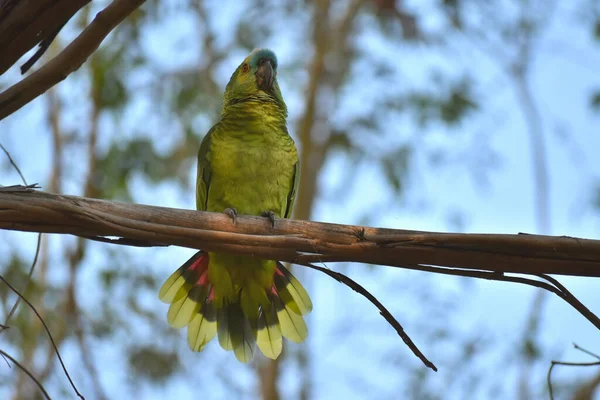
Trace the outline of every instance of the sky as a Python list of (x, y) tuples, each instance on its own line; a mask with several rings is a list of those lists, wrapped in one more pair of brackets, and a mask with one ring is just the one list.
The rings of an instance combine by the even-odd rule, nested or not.
[[(453, 231), (491, 233), (540, 233), (535, 219), (534, 182), (527, 127), (511, 82), (501, 68), (475, 47), (457, 37), (458, 48), (432, 56), (430, 62), (458, 72), (475, 64), (482, 85), (476, 88), (485, 99), (482, 111), (459, 127), (465, 135), (447, 135), (442, 126), (433, 126), (418, 140), (427, 149), (451, 147), (456, 164), (432, 168), (424, 152), (416, 154), (414, 174), (402, 199), (395, 199), (376, 163), (359, 165), (353, 177), (354, 182), (346, 182), (346, 169), (353, 166), (345, 155), (339, 154), (327, 161), (318, 184), (324, 195), (315, 203), (314, 221), (357, 224), (365, 209), (382, 208), (369, 224), (392, 228), (448, 232)], [(598, 158), (600, 113), (592, 114), (588, 102), (591, 89), (600, 87), (600, 44), (571, 22), (557, 19), (545, 34), (531, 71), (531, 89), (542, 116), (549, 164), (551, 234), (600, 239), (600, 214), (591, 207), (592, 183), (600, 174)], [(467, 337), (480, 336), (493, 346), (479, 362), (483, 370), (517, 356), (523, 332), (537, 289), (505, 283), (494, 283), (379, 267), (374, 270), (358, 264), (340, 266), (345, 273), (362, 284), (390, 308), (420, 348), (441, 370), (427, 382), (441, 389), (449, 383), (459, 350), (441, 338), (439, 342), (422, 340), (430, 314), (417, 297), (420, 287), (434, 288), (437, 295), (453, 304), (448, 323)], [(309, 342), (316, 399), (341, 398), (358, 399), (371, 389), (383, 390), (383, 398), (392, 398), (406, 388), (407, 377), (398, 373), (397, 365), (419, 363), (368, 302), (326, 277), (310, 271), (298, 271), (302, 281), (308, 283), (315, 307), (308, 320), (310, 333)], [(45, 182), (50, 158), (46, 121), (42, 118), (45, 99), (40, 97), (0, 124), (0, 142), (7, 147), (30, 182)], [(540, 340), (552, 355), (534, 367), (532, 380), (543, 385), (550, 359), (591, 361), (571, 347), (573, 342), (597, 352), (599, 334), (595, 328), (556, 296), (548, 294)], [(358, 45), (393, 61), (402, 50), (402, 74), (415, 85), (428, 83), (419, 61), (426, 53), (418, 48), (408, 50), (391, 47), (380, 38), (367, 32), (357, 38)], [(156, 189), (135, 181), (138, 201), (159, 206), (193, 208), (193, 194), (180, 194), (173, 185), (165, 184)], [(148, 32), (147, 49), (160, 60), (164, 49), (175, 48), (178, 38), (195, 27), (184, 17)], [(599, 280), (590, 278), (558, 277), (590, 309), (600, 313)], [(163, 250), (152, 269), (166, 277), (177, 263), (188, 258), (191, 251), (172, 248)], [(389, 117), (390, 140), (399, 135), (420, 135), (421, 128), (408, 119)], [(1, 232), (0, 237), (32, 254), (32, 235)], [(167, 390), (188, 399), (194, 393), (188, 379), (173, 380)], [(294, 393), (298, 385), (294, 368), (285, 368), (282, 378), (284, 395)], [(291, 43), (280, 40), (258, 45), (272, 47), (281, 59), (295, 52)], [(555, 371), (556, 378), (589, 376), (598, 371), (562, 368)], [(227, 61), (218, 74), (223, 88), (240, 55)], [(354, 112), (357, 102), (350, 97), (337, 112), (338, 119)], [(249, 370), (236, 369), (241, 386), (253, 386), (253, 375)], [(110, 387), (120, 380), (118, 370), (102, 372), (103, 383)], [(301, 112), (299, 97), (286, 97), (292, 119)], [(0, 184), (18, 184), (16, 174), (5, 167)], [(519, 378), (514, 367), (501, 385), (514, 388)], [(229, 13), (236, 13), (236, 8), (226, 8), (213, 24), (226, 24)], [(335, 199), (335, 188), (350, 185), (351, 195)], [(133, 124), (145, 117), (143, 104), (131, 116)], [(102, 363), (118, 363), (118, 355), (105, 352)], [(194, 64), (193, 48), (177, 62)], [(215, 343), (207, 350), (219, 360), (222, 352)], [(76, 181), (65, 188), (66, 194), (79, 194)], [(471, 158), (493, 161), (490, 168), (471, 162)], [(481, 137), (486, 145), (474, 146), (473, 137)], [(14, 82), (18, 78), (14, 67), (7, 77)], [(82, 281), (93, 279), (90, 271), (83, 273)], [(281, 82), (284, 96), (291, 82)], [(381, 356), (381, 363), (373, 363), (373, 353)], [(356, 333), (344, 336), (344, 326)], [(153, 307), (167, 308), (156, 299)], [(436, 26), (435, 14), (427, 23)], [(493, 397), (493, 388), (483, 392)], [(68, 91), (69, 79), (62, 86)], [(210, 398), (221, 398), (219, 391)], [(387, 353), (394, 346), (393, 356)]]

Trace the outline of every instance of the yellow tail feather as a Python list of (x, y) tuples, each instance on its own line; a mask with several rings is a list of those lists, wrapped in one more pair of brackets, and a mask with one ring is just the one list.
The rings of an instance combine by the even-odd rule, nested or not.
[[(167, 317), (169, 324), (176, 328), (188, 327), (187, 337), (190, 348), (194, 351), (201, 351), (216, 335), (222, 348), (233, 352), (239, 361), (248, 362), (252, 359), (256, 347), (268, 358), (275, 359), (281, 354), (283, 346), (283, 337), (297, 343), (304, 341), (309, 333), (303, 317), (312, 310), (312, 303), (307, 292), (297, 279), (280, 263), (268, 262), (276, 265), (269, 281), (264, 273), (265, 269), (248, 272), (241, 269), (235, 270), (231, 273), (219, 265), (212, 265), (209, 260), (209, 253), (200, 251), (169, 277), (160, 289), (159, 298), (170, 305)], [(252, 263), (248, 266), (242, 264), (240, 268), (253, 268)]]

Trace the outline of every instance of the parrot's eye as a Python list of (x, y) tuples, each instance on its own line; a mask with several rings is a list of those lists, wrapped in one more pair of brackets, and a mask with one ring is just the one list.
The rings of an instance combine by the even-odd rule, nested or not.
[(247, 73), (248, 72), (250, 68), (248, 64), (246, 62), (242, 67), (242, 71), (243, 73)]

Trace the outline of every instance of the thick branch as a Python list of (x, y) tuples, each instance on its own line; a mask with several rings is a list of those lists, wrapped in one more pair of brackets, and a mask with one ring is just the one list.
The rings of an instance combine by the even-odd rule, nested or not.
[(81, 34), (58, 55), (41, 68), (5, 91), (0, 94), (0, 121), (11, 114), (64, 79), (71, 73), (78, 69), (99, 46), (106, 36), (125, 18), (146, 0), (114, 0), (110, 5), (96, 15), (95, 19), (85, 28)]
[(438, 233), (375, 228), (291, 220), (277, 220), (274, 229), (264, 217), (240, 216), (235, 224), (224, 214), (120, 203), (73, 196), (56, 195), (51, 193), (0, 190), (0, 229), (53, 233), (64, 233), (87, 237), (119, 237), (124, 244), (161, 245), (174, 245), (211, 251), (227, 251), (267, 257), (289, 262), (308, 263), (343, 261), (353, 261), (400, 267), (412, 264), (432, 265), (470, 269), (531, 274), (556, 274), (600, 277), (600, 241), (567, 237), (528, 235)]
[(91, 0), (7, 0), (0, 3), (0, 55), (0, 74), (4, 73), (9, 68), (23, 55), (37, 44), (52, 40), (58, 30), (80, 9)]

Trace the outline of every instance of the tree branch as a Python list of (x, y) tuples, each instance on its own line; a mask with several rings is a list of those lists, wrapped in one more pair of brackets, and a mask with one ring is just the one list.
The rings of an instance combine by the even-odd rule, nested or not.
[(22, 56), (37, 44), (41, 47), (25, 65), (27, 69), (40, 57), (60, 30), (76, 12), (90, 2), (90, 0), (6, 0), (0, 3), (0, 53), (2, 57), (0, 61), (0, 74), (4, 73)]
[(42, 384), (40, 382), (28, 369), (7, 353), (2, 350), (0, 350), (0, 355), (10, 360), (27, 375), (28, 375), (31, 380), (35, 383), (40, 390), (44, 396), (45, 399), (51, 400), (50, 396), (49, 395)]
[[(554, 400), (552, 381), (552, 372), (555, 365), (578, 366), (600, 366), (600, 361), (582, 363), (557, 361), (552, 360), (547, 375), (547, 383), (549, 391), (549, 396), (551, 400)], [(600, 375), (597, 375), (592, 381), (578, 389), (573, 399), (586, 398), (592, 398), (594, 389), (600, 384)], [(574, 343), (574, 348), (579, 350), (600, 360), (599, 356), (581, 347)], [(581, 397), (577, 396), (581, 394)]]
[(360, 294), (364, 296), (369, 301), (378, 308), (380, 314), (395, 330), (412, 352), (422, 361), (424, 365), (436, 372), (438, 371), (437, 367), (429, 360), (425, 356), (417, 347), (401, 325), (380, 301), (361, 285), (350, 278), (340, 273), (321, 267), (311, 264), (303, 264), (303, 265), (321, 272), (329, 276)]
[(296, 263), (351, 261), (400, 267), (411, 264), (422, 265), (433, 265), (476, 270), (530, 274), (555, 274), (600, 277), (600, 241), (567, 237), (528, 235), (440, 233), (376, 228), (278, 219), (274, 229), (264, 217), (240, 216), (235, 224), (224, 214), (113, 202), (74, 196), (59, 195), (38, 191), (0, 191), (0, 229), (50, 233), (62, 233), (103, 240), (112, 237), (122, 238), (116, 242), (133, 242), (138, 245), (174, 245), (211, 251), (223, 251), (260, 256)]
[(95, 19), (83, 31), (80, 35), (59, 54), (44, 66), (38, 70), (0, 94), (0, 121), (43, 93), (56, 84), (64, 79), (71, 73), (78, 69), (99, 46), (104, 39), (117, 25), (146, 0), (114, 0), (110, 5), (96, 15)]
[[(55, 341), (47, 325), (42, 317), (33, 305), (26, 298), (7, 281), (0, 274), (0, 279), (4, 284), (8, 286), (11, 291), (18, 295), (18, 297), (24, 301), (36, 315), (43, 326), (47, 334), (52, 346), (54, 351), (69, 382), (76, 394), (79, 398), (84, 399), (84, 398), (78, 390), (75, 385), (64, 363), (57, 346)], [(29, 376), (33, 378), (28, 372)]]

